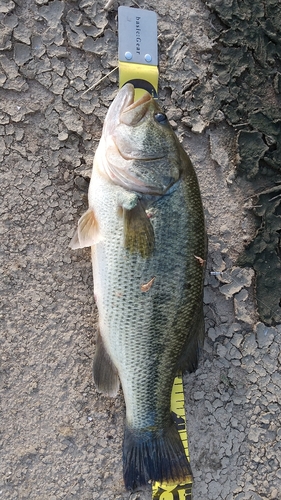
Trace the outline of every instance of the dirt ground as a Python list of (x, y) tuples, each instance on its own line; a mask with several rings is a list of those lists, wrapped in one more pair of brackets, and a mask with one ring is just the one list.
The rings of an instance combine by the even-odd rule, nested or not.
[[(1, 390), (0, 499), (38, 499), (117, 500), (150, 498), (146, 492), (132, 495), (124, 491), (122, 476), (122, 443), (124, 404), (121, 392), (115, 400), (98, 395), (93, 384), (91, 369), (95, 347), (96, 313), (93, 296), (90, 251), (70, 251), (69, 244), (79, 218), (86, 208), (87, 179), (107, 108), (118, 90), (118, 73), (113, 73), (97, 87), (84, 93), (117, 65), (117, 1), (107, 13), (102, 1), (0, 0), (0, 134), (1, 180)], [(214, 31), (215, 16), (202, 1), (163, 0), (157, 3), (139, 0), (139, 6), (157, 11), (159, 31), (160, 99), (196, 169), (204, 203), (209, 239), (209, 254), (205, 291), (206, 338), (198, 370), (184, 379), (191, 462), (194, 477), (193, 500), (268, 500), (281, 498), (280, 403), (281, 325), (268, 327), (258, 320), (254, 291), (254, 270), (237, 268), (235, 262), (245, 243), (255, 235), (254, 220), (249, 206), (255, 185), (236, 175), (237, 158), (234, 132), (219, 108), (210, 122), (200, 110), (188, 111), (193, 87), (198, 82), (215, 80), (209, 73), (210, 63), (217, 55)], [(215, 101), (212, 94), (205, 106)], [(124, 5), (137, 6), (125, 0)]]

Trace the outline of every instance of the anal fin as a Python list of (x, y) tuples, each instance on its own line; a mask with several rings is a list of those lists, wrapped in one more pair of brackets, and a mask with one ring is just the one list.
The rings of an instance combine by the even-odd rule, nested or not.
[(123, 209), (124, 219), (124, 242), (125, 248), (132, 253), (137, 252), (144, 258), (150, 256), (154, 248), (154, 233), (152, 225), (143, 208), (139, 201), (131, 210)]
[(97, 335), (96, 351), (93, 362), (93, 373), (94, 381), (98, 391), (103, 393), (114, 398), (117, 394), (119, 389), (119, 380), (118, 373), (110, 358), (110, 357), (105, 348), (99, 331)]
[(177, 367), (178, 372), (184, 372), (186, 371), (190, 373), (196, 370), (198, 366), (199, 354), (199, 350), (202, 345), (204, 341), (205, 329), (203, 309), (203, 302), (201, 301), (197, 308), (194, 315), (193, 322), (189, 331), (189, 333), (185, 343), (183, 347), (182, 352), (178, 360)]

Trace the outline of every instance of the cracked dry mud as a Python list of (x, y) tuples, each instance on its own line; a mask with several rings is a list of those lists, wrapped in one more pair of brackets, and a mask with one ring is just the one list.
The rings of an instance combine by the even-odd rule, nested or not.
[[(1, 173), (1, 392), (0, 497), (6, 500), (31, 499), (123, 500), (131, 497), (123, 488), (121, 450), (124, 413), (122, 392), (114, 400), (97, 394), (92, 380), (91, 367), (95, 347), (96, 311), (93, 298), (90, 251), (71, 252), (69, 244), (79, 217), (86, 208), (87, 181), (106, 111), (116, 92), (118, 84), (116, 72), (95, 89), (85, 92), (117, 65), (117, 2), (106, 13), (103, 1), (0, 0), (0, 141)], [(228, 40), (219, 39), (219, 34), (234, 19), (222, 7), (232, 9), (235, 18), (239, 2), (163, 1), (157, 3), (141, 0), (139, 6), (156, 10), (158, 14), (160, 63), (160, 100), (195, 166), (202, 192), (209, 234), (209, 256), (205, 290), (206, 337), (197, 373), (185, 376), (186, 409), (194, 483), (193, 500), (268, 500), (281, 498), (280, 399), (281, 330), (279, 310), (275, 310), (277, 324), (268, 327), (259, 320), (254, 290), (254, 270), (237, 266), (237, 257), (255, 235), (255, 225), (250, 202), (252, 194), (272, 187), (273, 174), (251, 181), (236, 175), (239, 138), (232, 122), (235, 107), (229, 96), (235, 78), (247, 96), (247, 88), (240, 75), (225, 72), (229, 59), (225, 48), (220, 52), (220, 43), (233, 44), (233, 30), (239, 32), (249, 19), (249, 2), (243, 2), (243, 20), (230, 29)], [(266, 139), (257, 120), (244, 129), (258, 140), (255, 169), (263, 156), (275, 162), (272, 141), (279, 141), (279, 123), (274, 114), (271, 138)], [(148, 490), (132, 495), (130, 500), (150, 498)], [(280, 91), (280, 75), (271, 76), (275, 91)], [(260, 24), (272, 38), (272, 24)], [(257, 90), (253, 86), (249, 107)], [(262, 11), (254, 13), (262, 20)], [(271, 7), (278, 3), (268, 0)]]

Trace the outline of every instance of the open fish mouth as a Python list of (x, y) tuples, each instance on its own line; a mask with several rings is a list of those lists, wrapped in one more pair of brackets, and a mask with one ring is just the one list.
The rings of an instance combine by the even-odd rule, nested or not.
[(152, 96), (148, 93), (147, 92), (141, 97), (136, 101), (134, 101), (134, 90), (132, 93), (132, 103), (127, 106), (125, 110), (125, 111), (129, 111), (136, 108), (140, 105), (144, 103), (152, 100)]
[(145, 94), (136, 101), (134, 101), (134, 89), (132, 89), (131, 102), (129, 101), (128, 105), (124, 108), (120, 114), (120, 123), (127, 124), (125, 125), (133, 126), (139, 123), (144, 117), (148, 111), (150, 104), (152, 100), (152, 96), (148, 93)]

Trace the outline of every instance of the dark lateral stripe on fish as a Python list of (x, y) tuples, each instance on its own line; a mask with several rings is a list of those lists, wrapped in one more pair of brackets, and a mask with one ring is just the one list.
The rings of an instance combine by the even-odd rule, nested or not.
[(126, 425), (125, 430), (123, 448), (123, 468), (125, 486), (127, 490), (132, 490), (145, 485), (150, 481), (182, 483), (188, 476), (192, 476), (190, 465), (187, 459), (181, 439), (177, 430), (173, 423), (170, 427), (156, 431), (148, 431), (136, 433)]

